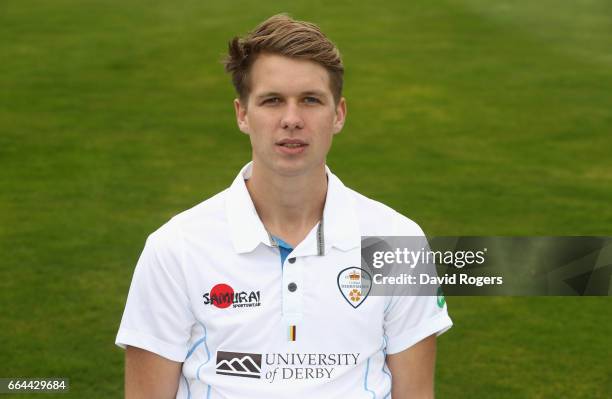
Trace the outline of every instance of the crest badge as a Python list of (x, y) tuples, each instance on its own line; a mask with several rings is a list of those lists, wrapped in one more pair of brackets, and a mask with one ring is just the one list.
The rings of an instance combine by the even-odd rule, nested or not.
[(354, 308), (359, 307), (365, 300), (370, 292), (372, 284), (372, 279), (370, 273), (363, 269), (356, 267), (349, 267), (344, 269), (338, 274), (337, 281), (338, 287), (344, 299)]

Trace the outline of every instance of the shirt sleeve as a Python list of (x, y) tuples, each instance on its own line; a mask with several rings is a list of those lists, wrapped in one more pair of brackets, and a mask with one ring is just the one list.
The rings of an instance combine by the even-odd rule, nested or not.
[(390, 354), (398, 353), (408, 348), (429, 336), (433, 334), (440, 335), (449, 329), (452, 325), (452, 321), (448, 315), (445, 302), (440, 306), (441, 301), (438, 301), (438, 298), (430, 296), (397, 296), (391, 298), (387, 311), (385, 312), (384, 327), (387, 344), (387, 353)]
[[(446, 302), (440, 289), (437, 296), (418, 296), (396, 295), (390, 297), (384, 314), (384, 328), (388, 354), (398, 353), (412, 346), (427, 337), (434, 334), (439, 335), (450, 329), (453, 324), (448, 314)], [(425, 248), (428, 248), (427, 241), (423, 232), (417, 224), (402, 216), (395, 230), (397, 236), (414, 236), (422, 237)]]
[(177, 236), (164, 238), (168, 234), (162, 234), (158, 231), (149, 236), (135, 269), (121, 323), (116, 339), (116, 345), (123, 348), (128, 345), (144, 349), (174, 361), (183, 362), (186, 356), (192, 327), (195, 322), (188, 297), (184, 279), (181, 273), (181, 250), (171, 243), (179, 241)]

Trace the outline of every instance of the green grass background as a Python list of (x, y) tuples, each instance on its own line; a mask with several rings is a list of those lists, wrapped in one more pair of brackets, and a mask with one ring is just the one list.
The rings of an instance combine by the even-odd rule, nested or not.
[[(346, 67), (345, 93), (349, 106), (348, 124), (335, 141), (328, 163), (347, 185), (389, 205), (419, 222), (428, 234), (533, 235), (612, 235), (612, 3), (605, 0), (561, 1), (425, 0), (373, 2), (324, 1), (266, 2), (226, 1), (1, 1), (0, 12), (0, 377), (64, 376), (71, 378), (70, 398), (117, 398), (123, 395), (123, 353), (113, 344), (134, 266), (147, 235), (173, 215), (226, 188), (250, 155), (248, 139), (236, 129), (231, 103), (234, 93), (219, 61), (231, 36), (244, 33), (265, 18), (280, 11), (318, 23), (340, 47)], [(456, 326), (439, 340), (437, 395), (441, 398), (608, 398), (612, 389), (612, 327), (609, 298), (452, 298), (447, 301)]]

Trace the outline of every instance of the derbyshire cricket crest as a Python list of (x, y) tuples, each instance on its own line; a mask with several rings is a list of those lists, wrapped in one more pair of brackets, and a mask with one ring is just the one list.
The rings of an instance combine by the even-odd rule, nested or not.
[(356, 267), (349, 267), (342, 270), (338, 275), (337, 282), (340, 292), (346, 301), (354, 308), (359, 307), (365, 300), (370, 292), (372, 284), (372, 279), (370, 274), (366, 270)]

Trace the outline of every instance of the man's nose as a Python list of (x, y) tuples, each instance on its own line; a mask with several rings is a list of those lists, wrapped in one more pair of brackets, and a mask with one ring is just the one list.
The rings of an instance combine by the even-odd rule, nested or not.
[(284, 113), (281, 120), (281, 128), (289, 130), (301, 129), (304, 127), (304, 123), (303, 119), (300, 114), (299, 105), (289, 102), (285, 108)]

